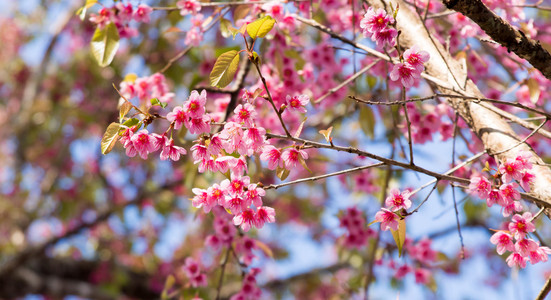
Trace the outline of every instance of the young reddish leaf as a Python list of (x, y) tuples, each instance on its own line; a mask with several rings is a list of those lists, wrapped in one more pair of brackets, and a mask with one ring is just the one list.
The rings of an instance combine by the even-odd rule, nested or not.
[(303, 129), (305, 123), (307, 119), (306, 117), (301, 123), (296, 131), (294, 135), (295, 138), (299, 138), (300, 135)]
[(536, 104), (539, 99), (541, 92), (540, 87), (538, 83), (535, 79), (531, 78), (530, 78), (527, 80), (527, 84), (529, 89), (530, 99), (533, 104)]
[(258, 88), (254, 91), (253, 95), (253, 99), (256, 99), (258, 97), (262, 94), (263, 94), (264, 90), (260, 88)]
[(235, 50), (231, 50), (219, 56), (215, 63), (215, 64), (209, 77), (211, 86), (216, 86), (222, 88), (226, 86), (232, 81), (237, 69), (239, 62), (239, 52)]
[(391, 229), (390, 230), (398, 248), (399, 253), (399, 257), (401, 257), (404, 243), (405, 241), (406, 226), (405, 219), (401, 219), (397, 222), (399, 223), (398, 230), (395, 231)]
[(313, 172), (307, 167), (306, 163), (302, 157), (300, 155), (298, 159), (301, 164), (308, 172), (312, 174)]
[(99, 66), (104, 67), (110, 64), (114, 58), (119, 46), (119, 39), (120, 39), (118, 31), (114, 23), (109, 23), (103, 28), (97, 28), (92, 38), (91, 45), (91, 51)]
[(326, 130), (320, 130), (319, 133), (323, 135), (326, 141), (328, 142), (332, 141), (330, 139), (331, 132), (332, 133), (333, 128), (332, 126), (330, 127)]
[(263, 251), (265, 255), (271, 258), (273, 258), (273, 253), (269, 246), (262, 242), (257, 240), (255, 240), (256, 245)]
[(251, 6), (249, 5), (240, 5), (236, 6), (233, 13), (233, 17), (234, 21), (237, 21), (242, 19), (246, 17), (249, 13), (251, 9)]
[(108, 127), (105, 132), (101, 141), (101, 151), (104, 155), (108, 153), (112, 150), (115, 145), (115, 144), (119, 137), (118, 132), (119, 134), (119, 129), (121, 128), (121, 124), (113, 122)]
[(127, 113), (131, 110), (132, 106), (132, 105), (130, 102), (124, 101), (122, 105), (120, 106), (119, 113), (119, 122), (122, 122), (124, 117), (125, 117)]
[(258, 37), (262, 38), (266, 36), (266, 35), (273, 27), (275, 23), (275, 19), (274, 19), (270, 16), (266, 16), (264, 17), (259, 19), (249, 24), (248, 24), (246, 28), (247, 32), (251, 38), (255, 39)]

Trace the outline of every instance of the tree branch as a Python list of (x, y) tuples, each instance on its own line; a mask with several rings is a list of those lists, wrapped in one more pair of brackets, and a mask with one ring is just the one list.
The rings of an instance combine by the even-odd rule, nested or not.
[(546, 77), (551, 80), (551, 54), (542, 47), (539, 41), (535, 41), (526, 36), (522, 31), (516, 29), (489, 9), (481, 0), (441, 0), (448, 9), (452, 9), (468, 17), (476, 23), (495, 41), (506, 47), (509, 52), (513, 52), (522, 58), (528, 61)]

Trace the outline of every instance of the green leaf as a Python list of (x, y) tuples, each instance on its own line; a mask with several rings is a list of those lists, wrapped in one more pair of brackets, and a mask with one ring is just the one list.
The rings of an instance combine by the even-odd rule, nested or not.
[(268, 32), (274, 27), (275, 21), (271, 16), (266, 16), (253, 22), (249, 24), (248, 24), (246, 28), (247, 32), (251, 38), (255, 39), (258, 37), (262, 38), (265, 37)]
[(94, 57), (100, 66), (104, 67), (110, 64), (113, 60), (119, 46), (119, 39), (120, 39), (118, 31), (114, 23), (110, 23), (103, 28), (97, 28), (93, 36), (91, 43), (91, 50)]
[(137, 125), (139, 122), (140, 121), (136, 118), (133, 118), (129, 119), (122, 124), (127, 127), (131, 127)]
[(110, 152), (113, 148), (115, 144), (119, 137), (118, 133), (120, 128), (121, 128), (121, 124), (113, 122), (107, 128), (101, 141), (101, 151), (104, 155)]
[(239, 62), (239, 52), (235, 50), (231, 50), (219, 56), (211, 72), (209, 77), (211, 86), (216, 86), (221, 88), (225, 87), (232, 81), (235, 74), (237, 70)]
[(368, 137), (373, 138), (374, 138), (375, 122), (375, 118), (374, 114), (372, 110), (369, 106), (361, 106), (359, 116), (359, 123), (362, 130)]
[(162, 292), (161, 299), (169, 299), (168, 295), (168, 291), (173, 287), (175, 283), (175, 279), (173, 275), (169, 275), (166, 280), (165, 283), (164, 287)]
[(399, 223), (398, 230), (395, 231), (391, 229), (390, 230), (392, 234), (398, 248), (399, 253), (399, 257), (401, 257), (402, 253), (403, 247), (405, 240), (406, 226), (405, 219), (401, 219), (397, 222)]
[(132, 106), (131, 102), (125, 101), (124, 102), (121, 106), (119, 112), (119, 122), (122, 122), (124, 117), (125, 117), (127, 113), (131, 110)]
[(233, 29), (237, 32), (238, 31), (234, 29), (231, 23), (228, 19), (223, 18), (223, 19), (220, 20), (220, 29), (221, 35), (225, 38), (229, 37), (232, 33), (231, 29)]
[(82, 20), (84, 20), (86, 13), (87, 9), (91, 7), (97, 3), (97, 0), (87, 0), (84, 6), (78, 9), (76, 13), (76, 15), (79, 15), (79, 18)]
[(160, 107), (165, 108), (167, 105), (167, 103), (160, 102), (158, 98), (152, 98), (150, 101), (151, 105), (156, 106), (162, 106)]
[(290, 173), (290, 170), (289, 170), (284, 167), (277, 167), (276, 172), (277, 175), (282, 181), (286, 179)]

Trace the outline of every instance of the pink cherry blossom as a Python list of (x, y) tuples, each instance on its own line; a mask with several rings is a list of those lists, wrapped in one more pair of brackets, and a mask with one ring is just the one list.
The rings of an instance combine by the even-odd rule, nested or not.
[(195, 134), (208, 133), (210, 132), (210, 125), (211, 117), (207, 115), (203, 115), (202, 117), (198, 118), (193, 118), (191, 119), (187, 122), (185, 124), (191, 134)]
[(281, 151), (277, 148), (276, 148), (272, 145), (265, 145), (262, 150), (260, 157), (261, 160), (269, 162), (268, 163), (268, 168), (272, 170), (276, 169), (276, 167), (282, 167), (284, 163), (281, 156)]
[(150, 13), (152, 12), (152, 8), (149, 6), (145, 4), (139, 4), (136, 10), (133, 15), (133, 19), (137, 21), (138, 22), (149, 23), (150, 21)]
[(529, 259), (531, 263), (531, 264), (535, 264), (539, 262), (544, 262), (548, 261), (548, 257), (551, 253), (551, 249), (547, 247), (543, 246), (539, 246), (535, 251), (531, 251), (529, 254)]
[(252, 209), (248, 208), (234, 216), (233, 221), (234, 225), (239, 226), (241, 226), (241, 228), (244, 232), (248, 232), (252, 226), (253, 227), (257, 222), (255, 213)]
[(382, 207), (380, 211), (376, 213), (375, 218), (376, 222), (381, 222), (381, 230), (385, 231), (390, 229), (394, 230), (398, 230), (399, 223), (398, 222), (399, 218), (396, 214), (389, 210)]
[(373, 7), (370, 7), (363, 17), (360, 22), (360, 27), (363, 33), (366, 37), (371, 35), (372, 33), (380, 31), (386, 29), (389, 24), (394, 23), (394, 18), (390, 15), (387, 14), (385, 10), (381, 9), (381, 8), (376, 11)]
[(234, 109), (234, 113), (235, 119), (238, 123), (243, 123), (245, 127), (246, 126), (249, 127), (253, 125), (257, 115), (257, 113), (254, 107), (250, 104), (248, 103), (243, 104), (245, 105), (240, 104)]
[(195, 208), (199, 208), (203, 207), (203, 209), (207, 214), (211, 210), (215, 203), (214, 204), (210, 202), (209, 201), (208, 193), (207, 190), (197, 188), (193, 188), (192, 191), (196, 196), (192, 199), (192, 204)]
[(176, 3), (176, 6), (180, 9), (180, 13), (183, 17), (189, 14), (194, 14), (198, 13), (201, 9), (201, 5), (198, 1), (194, 0), (181, 0)]
[(294, 147), (285, 150), (281, 156), (281, 158), (285, 164), (286, 168), (291, 169), (295, 167), (299, 164), (299, 160), (302, 159), (304, 160), (308, 158), (308, 154), (303, 150), (300, 150)]
[(528, 171), (526, 171), (523, 175), (520, 181), (520, 186), (525, 190), (523, 191), (529, 192), (530, 190), (530, 184), (534, 182), (535, 178), (535, 175), (532, 173)]
[(261, 228), (263, 227), (266, 222), (271, 223), (275, 222), (275, 211), (272, 207), (262, 206), (257, 208), (256, 217), (256, 227), (260, 229)]
[(408, 209), (410, 208), (412, 203), (410, 199), (409, 198), (409, 192), (405, 191), (401, 193), (398, 189), (395, 188), (391, 189), (390, 194), (385, 200), (385, 204), (389, 209), (394, 210), (404, 209)]
[(524, 239), (527, 233), (535, 231), (535, 225), (531, 222), (532, 216), (531, 212), (526, 212), (521, 215), (517, 214), (513, 216), (512, 220), (508, 226), (509, 231), (513, 234), (516, 239)]
[(504, 183), (508, 183), (514, 180), (521, 180), (521, 179), (523, 175), (521, 164), (516, 160), (508, 158), (504, 163), (500, 164), (498, 171), (502, 174), (502, 179)]
[(178, 106), (174, 108), (172, 112), (168, 113), (166, 117), (169, 122), (174, 123), (174, 129), (178, 130), (179, 129), (181, 128), (183, 124), (187, 121), (188, 117), (184, 110), (184, 108), (180, 106)]
[(391, 45), (389, 46), (394, 46), (396, 42), (396, 38), (398, 34), (397, 30), (393, 28), (388, 28), (380, 31), (374, 32), (371, 39), (376, 42), (377, 45), (382, 47), (386, 44)]
[(308, 103), (309, 103), (310, 99), (308, 96), (303, 94), (304, 95), (294, 96), (287, 95), (286, 98), (287, 109), (290, 111), (296, 111), (302, 113), (306, 113), (307, 111), (305, 107)]
[(206, 92), (207, 91), (203, 90), (200, 95), (197, 91), (193, 90), (190, 95), (187, 101), (184, 103), (183, 108), (187, 115), (191, 118), (200, 118), (204, 115), (205, 111), (206, 97)]
[[(471, 182), (469, 185), (469, 192), (478, 196), (479, 198), (484, 199), (488, 199), (489, 195), (492, 190), (491, 183), (484, 177), (480, 175), (473, 175), (470, 180)], [(490, 207), (494, 204), (496, 199), (495, 199), (488, 203), (489, 208)]]
[(146, 129), (142, 129), (131, 137), (131, 140), (134, 147), (137, 152), (143, 159), (147, 159), (148, 154), (154, 151), (155, 151), (155, 144), (154, 139), (150, 136), (148, 131)]
[(183, 268), (183, 269), (185, 273), (188, 278), (192, 278), (199, 275), (201, 271), (201, 268), (199, 264), (193, 258), (189, 257), (185, 259), (185, 262)]
[(519, 253), (512, 253), (506, 260), (507, 263), (509, 267), (513, 267), (514, 266), (522, 268), (525, 268), (527, 263), (527, 258), (523, 256)]
[(394, 81), (400, 80), (402, 84), (405, 88), (409, 88), (413, 86), (416, 78), (419, 78), (420, 76), (419, 72), (408, 64), (399, 63), (394, 65), (393, 69), (390, 74), (390, 79)]
[(247, 190), (244, 194), (244, 199), (250, 204), (248, 205), (252, 204), (257, 207), (263, 206), (262, 205), (262, 197), (264, 197), (266, 193), (264, 189), (260, 188), (257, 184), (249, 184)]
[(499, 255), (501, 255), (507, 251), (514, 251), (515, 249), (514, 243), (513, 243), (511, 235), (503, 231), (499, 231), (492, 235), (493, 236), (489, 239), (491, 243), (496, 245), (496, 250)]
[(188, 152), (182, 147), (176, 146), (175, 147), (173, 139), (170, 139), (163, 147), (160, 156), (161, 160), (165, 160), (170, 159), (173, 161), (177, 161), (180, 159), (180, 155), (184, 155)]
[(518, 190), (517, 191), (518, 185), (518, 184), (513, 182), (513, 183), (504, 184), (499, 188), (501, 197), (502, 197), (504, 202), (509, 204), (511, 200), (512, 201), (516, 200), (520, 200), (520, 194)]
[(414, 46), (406, 50), (403, 55), (404, 61), (412, 67), (414, 68), (420, 73), (424, 71), (424, 66), (423, 64), (429, 60), (430, 56), (428, 52), (424, 51), (419, 51), (418, 52), (416, 44)]
[(538, 249), (539, 245), (537, 242), (531, 239), (527, 238), (525, 238), (518, 240), (515, 244), (515, 252), (519, 253), (523, 256), (528, 257), (532, 251), (536, 251)]

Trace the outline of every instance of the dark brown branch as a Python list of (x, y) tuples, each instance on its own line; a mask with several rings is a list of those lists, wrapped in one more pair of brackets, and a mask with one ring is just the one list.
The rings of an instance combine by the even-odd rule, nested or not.
[(543, 48), (539, 41), (535, 41), (526, 36), (522, 31), (516, 29), (489, 9), (481, 0), (442, 0), (443, 4), (449, 9), (452, 9), (468, 17), (480, 26), (491, 38), (505, 47), (509, 52), (513, 52), (522, 58), (528, 61), (546, 77), (551, 80), (551, 54)]
[[(102, 212), (100, 212), (94, 221), (87, 223), (82, 223), (68, 230), (61, 235), (53, 237), (38, 245), (32, 245), (21, 251), (18, 254), (11, 258), (6, 259), (4, 263), (0, 265), (0, 280), (10, 276), (12, 272), (29, 260), (44, 253), (47, 248), (54, 245), (61, 240), (79, 233), (83, 230), (93, 227), (107, 220), (111, 216), (125, 207), (131, 205), (138, 205), (152, 193), (144, 191), (133, 200), (119, 205), (114, 206)], [(161, 189), (167, 189), (172, 187), (177, 183), (171, 183), (160, 188), (157, 192)]]

